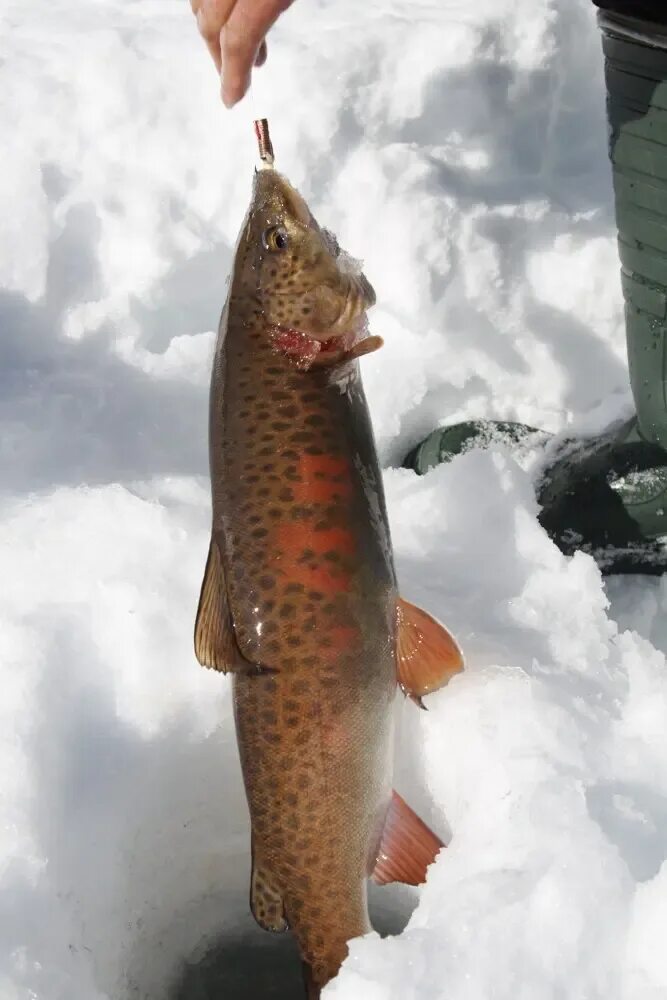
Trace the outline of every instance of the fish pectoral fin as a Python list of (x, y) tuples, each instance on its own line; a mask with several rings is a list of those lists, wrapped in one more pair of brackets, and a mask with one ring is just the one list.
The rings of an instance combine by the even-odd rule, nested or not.
[(391, 803), (386, 817), (376, 863), (370, 878), (377, 884), (381, 885), (393, 882), (400, 882), (410, 885), (419, 885), (425, 881), (427, 868), (435, 859), (438, 853), (445, 845), (415, 813), (397, 793), (393, 790)]
[(275, 882), (270, 870), (262, 861), (253, 849), (252, 869), (250, 895), (250, 905), (253, 916), (257, 923), (265, 930), (276, 932), (283, 932), (288, 928), (282, 895), (275, 886)]
[(397, 649), (396, 653), (398, 682), (404, 693), (422, 707), (421, 697), (444, 687), (453, 676), (464, 669), (463, 656), (456, 641), (443, 625), (429, 614), (402, 598), (398, 598), (396, 611), (397, 623)]
[(232, 672), (250, 674), (265, 673), (265, 667), (251, 662), (242, 655), (236, 639), (233, 622), (228, 602), (223, 563), (219, 547), (215, 539), (211, 539), (195, 624), (194, 639), (195, 654), (200, 664), (224, 673)]

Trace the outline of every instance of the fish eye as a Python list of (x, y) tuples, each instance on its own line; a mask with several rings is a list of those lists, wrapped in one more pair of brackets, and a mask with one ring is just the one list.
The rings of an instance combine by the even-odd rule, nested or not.
[(286, 250), (289, 242), (288, 235), (284, 227), (278, 225), (267, 228), (262, 235), (262, 242), (265, 249), (272, 252), (281, 251)]

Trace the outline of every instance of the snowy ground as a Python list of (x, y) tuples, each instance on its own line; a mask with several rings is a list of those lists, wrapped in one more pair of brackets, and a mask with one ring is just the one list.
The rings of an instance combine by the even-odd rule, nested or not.
[[(436, 827), (452, 835), (402, 936), (359, 940), (326, 1000), (662, 1000), (667, 993), (663, 931), (667, 917), (667, 585), (660, 579), (603, 581), (589, 557), (563, 558), (538, 526), (531, 482), (536, 455), (517, 463), (508, 451), (472, 452), (422, 478), (391, 466), (435, 424), (473, 416), (515, 418), (555, 431), (601, 427), (630, 411), (606, 140), (600, 48), (592, 10), (583, 0), (298, 0), (275, 33), (259, 96), (271, 120), (279, 164), (366, 270), (379, 295), (371, 326), (387, 343), (362, 364), (385, 475), (402, 591), (450, 623), (467, 652), (468, 671), (430, 701), (428, 714), (402, 706), (397, 786)], [(3, 585), (0, 608), (0, 1000), (168, 1000), (184, 968), (218, 940), (247, 977), (257, 974), (268, 940), (247, 917), (248, 833), (225, 680), (196, 666), (190, 636), (208, 537), (206, 406), (209, 359), (233, 243), (247, 202), (255, 153), (250, 121), (259, 98), (225, 114), (185, 0), (5, 0), (0, 9), (0, 123), (5, 146), (0, 181), (0, 543)], [(229, 999), (256, 994), (249, 977)]]

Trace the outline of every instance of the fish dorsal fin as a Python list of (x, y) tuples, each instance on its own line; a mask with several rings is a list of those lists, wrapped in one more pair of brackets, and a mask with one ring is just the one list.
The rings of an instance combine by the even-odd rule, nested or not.
[(253, 669), (252, 665), (243, 660), (237, 644), (227, 598), (227, 592), (223, 564), (219, 547), (215, 539), (211, 539), (196, 619), (194, 638), (195, 654), (201, 665), (226, 673), (233, 671)]
[(287, 930), (288, 923), (285, 917), (284, 906), (282, 895), (276, 887), (272, 873), (253, 848), (251, 885), (250, 892), (250, 907), (255, 920), (264, 930), (279, 932)]
[(201, 665), (226, 673), (233, 669), (238, 654), (228, 602), (224, 572), (220, 550), (215, 540), (211, 539), (201, 591), (195, 626), (194, 644), (196, 656)]
[(410, 885), (419, 885), (425, 881), (427, 868), (435, 859), (438, 853), (445, 845), (415, 813), (397, 793), (393, 790), (391, 803), (386, 817), (376, 863), (371, 877), (374, 882), (381, 885), (393, 882), (400, 882)]
[(464, 669), (463, 657), (458, 645), (450, 633), (431, 615), (402, 598), (397, 599), (397, 666), (398, 682), (402, 690), (420, 705), (422, 697), (445, 686), (453, 676)]
[(244, 656), (238, 644), (232, 614), (229, 606), (223, 561), (218, 542), (212, 537), (210, 544), (195, 624), (194, 641), (195, 654), (200, 664), (224, 673), (230, 672), (253, 675), (277, 672), (277, 667), (253, 661)]

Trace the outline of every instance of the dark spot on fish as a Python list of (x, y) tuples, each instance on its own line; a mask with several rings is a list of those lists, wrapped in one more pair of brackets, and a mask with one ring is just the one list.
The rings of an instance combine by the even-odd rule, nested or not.
[(261, 718), (263, 722), (268, 725), (273, 725), (277, 724), (278, 720), (277, 714), (274, 711), (266, 710), (262, 712)]
[(276, 581), (274, 577), (267, 574), (265, 574), (260, 577), (258, 581), (260, 588), (264, 590), (271, 589), (275, 587)]
[(246, 476), (246, 481), (249, 483), (254, 483), (259, 482), (261, 477), (257, 474), (253, 474)]
[[(301, 663), (306, 667), (311, 668), (317, 665), (317, 657), (313, 656), (308, 656), (301, 659)], [(306, 684), (306, 681), (300, 683)], [(296, 692), (296, 687), (294, 689)]]
[(300, 720), (297, 716), (286, 716), (285, 722), (288, 728), (297, 728)]
[(296, 647), (302, 644), (301, 637), (294, 635), (287, 637), (287, 644), (292, 647)]
[(291, 440), (294, 442), (307, 442), (312, 440), (313, 436), (313, 432), (309, 430), (302, 429), (295, 432), (291, 435)]
[[(277, 653), (280, 651), (280, 642), (274, 639), (268, 642), (267, 647), (270, 652)], [(288, 638), (288, 642), (290, 641)]]
[[(303, 694), (307, 693), (310, 689), (310, 683), (306, 680), (295, 680), (292, 685), (292, 690), (294, 694)], [(302, 662), (306, 662), (304, 659)]]
[(316, 617), (312, 616), (304, 620), (302, 628), (306, 631), (311, 631), (315, 629), (317, 625)]
[(301, 593), (305, 590), (303, 584), (296, 582), (292, 581), (287, 584), (285, 588), (285, 593)]
[(311, 455), (316, 456), (324, 454), (324, 450), (322, 448), (312, 445), (310, 445), (304, 449), (305, 453)]
[(299, 408), (294, 405), (289, 405), (287, 406), (280, 406), (280, 412), (281, 416), (292, 417), (298, 416), (299, 412)]
[(287, 619), (294, 618), (296, 611), (296, 606), (290, 603), (285, 603), (281, 605), (279, 611), (280, 617)]
[(292, 489), (288, 487), (284, 487), (278, 494), (278, 499), (284, 502), (288, 502), (293, 500), (293, 493)]
[(269, 496), (270, 492), (271, 491), (267, 488), (263, 487), (257, 491), (257, 495), (261, 497), (265, 497)]
[(268, 533), (266, 529), (258, 527), (254, 529), (251, 533), (252, 537), (259, 539), (266, 537)]

